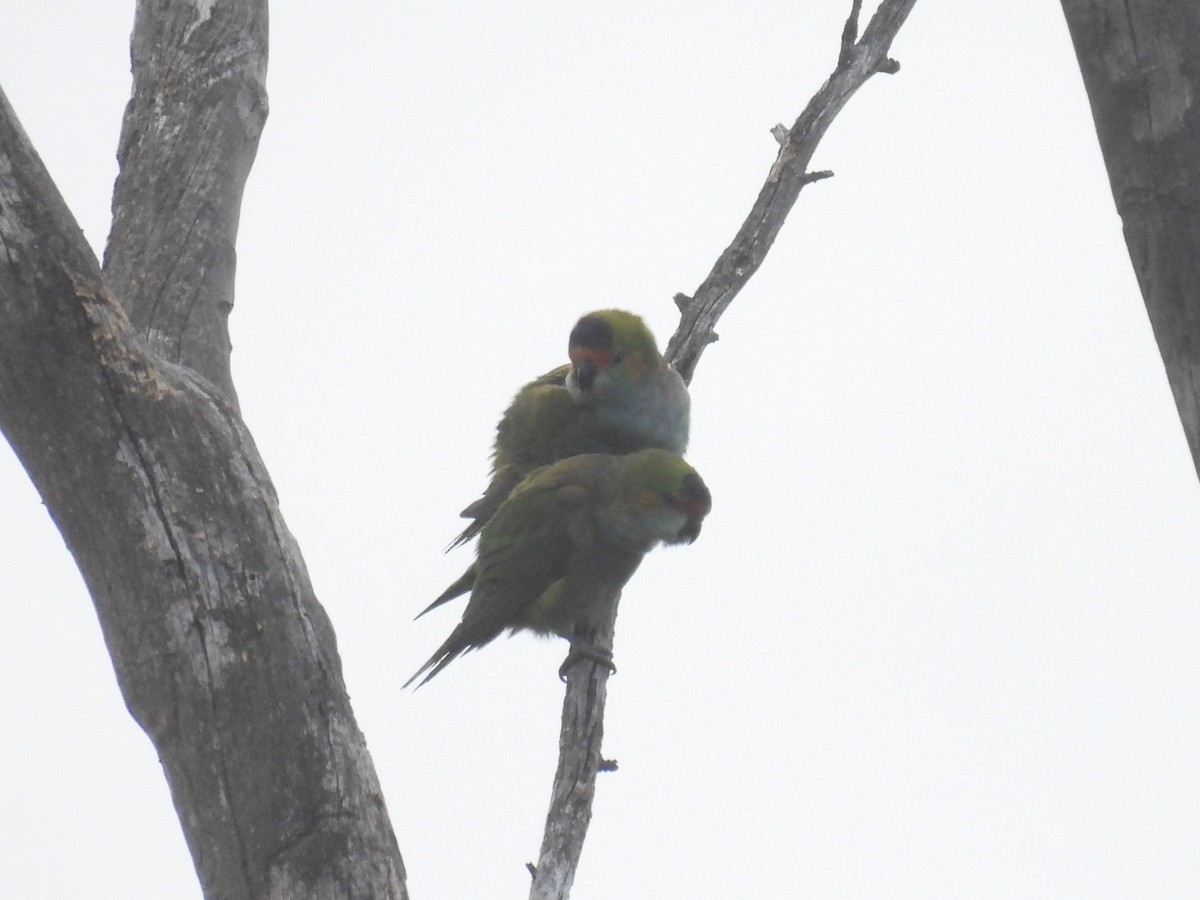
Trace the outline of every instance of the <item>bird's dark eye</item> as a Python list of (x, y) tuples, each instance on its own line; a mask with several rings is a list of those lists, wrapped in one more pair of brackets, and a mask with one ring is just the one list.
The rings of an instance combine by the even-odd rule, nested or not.
[(616, 353), (612, 358), (612, 364), (615, 365), (621, 363), (626, 356), (622, 353)]

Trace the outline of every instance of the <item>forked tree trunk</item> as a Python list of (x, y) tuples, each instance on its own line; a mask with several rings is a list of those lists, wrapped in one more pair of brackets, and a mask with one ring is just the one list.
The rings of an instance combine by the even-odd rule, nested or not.
[[(265, 118), (266, 0), (208, 0), (192, 4), (139, 0), (133, 40), (134, 90), (122, 130), (113, 222), (103, 274), (4, 98), (0, 93), (0, 426), (43, 496), (92, 594), (125, 701), (158, 750), (205, 895), (211, 898), (407, 898), (404, 869), (373, 768), (347, 699), (332, 629), (315, 597), (297, 546), (283, 522), (269, 478), (241, 419), (230, 375), (226, 320), (233, 303), (234, 249), (242, 190)], [(719, 317), (760, 264), (804, 185), (827, 175), (806, 170), (813, 150), (835, 115), (873, 73), (897, 71), (887, 49), (916, 0), (883, 0), (859, 39), (860, 0), (852, 1), (836, 70), (791, 129), (778, 128), (779, 155), (745, 225), (693, 298), (677, 298), (684, 317), (668, 356), (690, 378)], [(564, 754), (531, 897), (567, 897), (586, 831), (599, 756), (604, 674), (573, 672), (565, 705)]]
[(2, 93), (0, 97), (0, 427), (37, 486), (91, 592), (126, 704), (157, 749), (207, 898), (406, 898), (404, 869), (373, 767), (349, 704), (331, 626), (314, 594), (298, 548), (282, 519), (270, 480), (238, 412), (229, 375), (229, 345), (225, 324), (233, 293), (234, 246), (241, 195), (265, 116), (266, 0), (215, 0), (195, 4), (139, 0), (133, 40), (134, 91), (122, 132), (114, 221), (104, 276)]

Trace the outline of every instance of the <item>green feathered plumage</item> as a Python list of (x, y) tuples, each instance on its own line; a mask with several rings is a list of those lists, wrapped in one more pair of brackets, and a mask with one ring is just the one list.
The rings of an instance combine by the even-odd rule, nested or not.
[(649, 549), (660, 542), (677, 543), (694, 541), (711, 506), (710, 492), (694, 469), (675, 453), (654, 448), (622, 456), (581, 454), (534, 471), (516, 487), (482, 529), (470, 589), (471, 595), (459, 625), (405, 686), (424, 675), (423, 684), (461, 654), (488, 644), (506, 629), (570, 637), (588, 634), (605, 604), (614, 601)]
[[(626, 311), (611, 309), (592, 312), (582, 317), (571, 332), (568, 344), (569, 365), (558, 367), (521, 388), (499, 421), (493, 452), (492, 475), (484, 494), (461, 513), (472, 520), (449, 546), (455, 547), (475, 537), (517, 484), (536, 468), (583, 453), (624, 454), (647, 448), (661, 448), (681, 454), (686, 450), (690, 420), (690, 399), (682, 379), (663, 359), (652, 334), (640, 317)], [(469, 569), (421, 614), (465, 592), (473, 581), (473, 569)]]

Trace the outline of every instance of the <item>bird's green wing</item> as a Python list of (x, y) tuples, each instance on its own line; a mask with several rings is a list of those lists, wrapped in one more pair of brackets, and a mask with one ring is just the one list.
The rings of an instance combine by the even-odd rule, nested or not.
[[(571, 429), (578, 412), (565, 387), (565, 379), (570, 367), (562, 365), (527, 384), (517, 393), (498, 424), (493, 456), (492, 477), (483, 495), (462, 511), (461, 516), (472, 520), (450, 544), (448, 550), (468, 542), (478, 534), (514, 488), (531, 470), (584, 450), (564, 451), (572, 448), (563, 444), (563, 434)], [(453, 596), (444, 594), (433, 606)]]
[(571, 559), (573, 536), (578, 533), (578, 521), (588, 515), (589, 504), (594, 504), (590, 467), (569, 463), (537, 470), (514, 490), (482, 532), (474, 569), (476, 575), (466, 610), (459, 625), (405, 686), (427, 672), (422, 685), (462, 653), (484, 646), (510, 626), (529, 626), (528, 613), (541, 596), (565, 575)]
[(476, 567), (477, 577), (462, 623), (480, 636), (497, 634), (505, 628), (524, 623), (528, 612), (547, 589), (566, 574), (572, 550), (572, 536), (576, 531), (575, 520), (585, 513), (592, 496), (591, 486), (574, 479), (559, 466), (552, 471), (541, 470), (521, 484), (496, 514), (481, 537)]

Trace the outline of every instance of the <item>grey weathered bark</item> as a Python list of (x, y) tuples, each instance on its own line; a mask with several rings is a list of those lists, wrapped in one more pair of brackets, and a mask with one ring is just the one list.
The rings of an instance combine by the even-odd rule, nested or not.
[[(859, 40), (858, 27), (861, 0), (855, 0), (843, 34), (837, 66), (789, 130), (778, 125), (774, 131), (781, 147), (747, 219), (692, 298), (676, 295), (682, 318), (664, 356), (690, 382), (703, 349), (715, 340), (715, 323), (763, 261), (804, 186), (833, 173), (809, 173), (807, 167), (816, 148), (835, 117), (856, 91), (876, 72), (896, 73), (900, 65), (888, 57), (889, 47), (917, 0), (883, 0)], [(542, 844), (530, 894), (531, 900), (564, 900), (568, 898), (590, 821), (596, 776), (603, 766), (601, 749), (608, 668), (596, 663), (579, 663), (569, 671), (560, 735), (560, 755)], [(611, 616), (596, 643), (611, 651), (617, 608), (614, 603)]]
[(158, 750), (205, 895), (222, 898), (406, 898), (404, 869), (369, 755), (349, 704), (332, 629), (314, 594), (298, 548), (283, 521), (268, 474), (234, 405), (225, 322), (233, 291), (233, 247), (240, 195), (265, 115), (266, 0), (216, 0), (202, 5), (139, 0), (134, 35), (134, 96), (125, 120), (106, 279), (6, 100), (0, 93), (0, 426), (36, 485), (89, 587), (127, 706)]
[(1062, 4), (1088, 96), (1116, 207), (1123, 223), (1126, 242), (1195, 465), (1200, 474), (1200, 105), (1200, 4), (1175, 0), (1063, 0)]
[(118, 151), (119, 173), (114, 190), (112, 224), (104, 260), (104, 276), (151, 352), (169, 361), (179, 363), (208, 379), (236, 406), (236, 396), (230, 373), (230, 343), (227, 324), (234, 293), (235, 244), (243, 188), (255, 156), (259, 136), (266, 118), (267, 2), (224, 2), (187, 10), (164, 0), (139, 0), (131, 46), (133, 93), (125, 113)]

